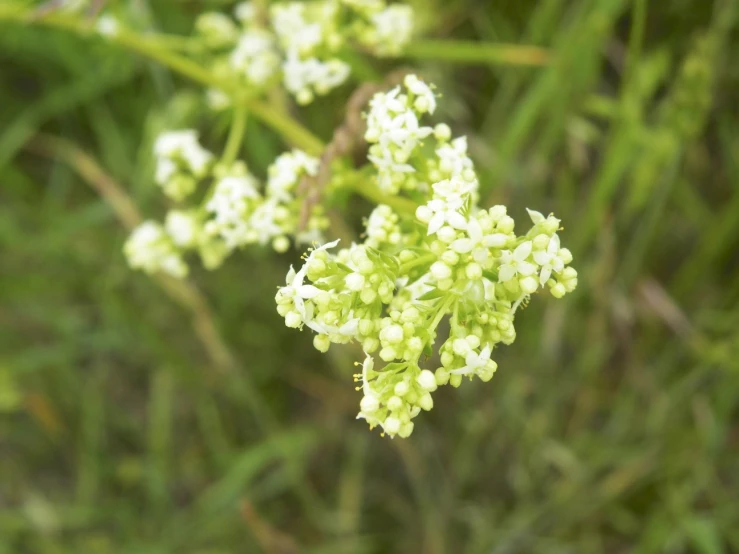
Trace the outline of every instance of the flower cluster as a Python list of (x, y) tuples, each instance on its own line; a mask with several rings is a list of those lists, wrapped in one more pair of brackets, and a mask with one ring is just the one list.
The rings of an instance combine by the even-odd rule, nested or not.
[[(154, 147), (156, 162), (155, 179), (167, 196), (181, 205), (167, 214), (164, 225), (148, 220), (134, 231), (124, 247), (131, 266), (152, 273), (161, 271), (178, 278), (184, 277), (189, 270), (184, 258), (186, 251), (197, 251), (206, 269), (213, 269), (219, 266), (228, 254), (238, 248), (253, 244), (270, 245), (280, 253), (289, 248), (291, 236), (297, 242), (308, 243), (322, 240), (322, 232), (329, 224), (320, 205), (314, 206), (307, 215), (306, 221), (302, 221), (302, 199), (298, 198), (297, 191), (300, 180), (318, 173), (319, 160), (298, 150), (281, 154), (268, 169), (266, 186), (262, 187), (243, 162), (216, 163), (214, 155), (200, 145), (195, 130), (164, 132), (157, 140)], [(199, 197), (199, 202), (186, 206), (180, 204), (193, 196)], [(197, 195), (199, 185), (207, 184)]]
[[(433, 114), (436, 108), (436, 97), (432, 88), (414, 75), (409, 75), (405, 78), (403, 87), (399, 86), (386, 93), (379, 93), (370, 101), (365, 138), (370, 145), (368, 159), (377, 168), (377, 184), (382, 193), (397, 194), (401, 191), (427, 193), (431, 184), (452, 177), (464, 180), (472, 193), (476, 196), (477, 182), (473, 164), (467, 154), (467, 144), (465, 136), (451, 140), (451, 128), (442, 122), (434, 127), (420, 124), (421, 118), (427, 114)], [(429, 156), (428, 149), (423, 149), (424, 139), (429, 139), (433, 144), (433, 155)]]
[[(377, 207), (366, 221), (366, 242), (332, 252), (338, 241), (311, 250), (297, 273), (292, 268), (276, 296), (277, 310), (290, 328), (308, 327), (315, 333), (314, 344), (319, 351), (327, 351), (331, 343), (359, 342), (367, 355), (360, 372), (355, 377), (363, 394), (358, 417), (366, 420), (371, 428), (379, 425), (388, 436), (410, 436), (416, 415), (433, 407), (432, 393), (442, 385), (459, 386), (464, 378), (490, 381), (498, 366), (492, 358), (496, 345), (513, 343), (516, 335), (514, 321), (517, 311), (528, 302), (531, 295), (544, 289), (557, 299), (576, 289), (578, 273), (569, 266), (573, 255), (559, 244), (560, 220), (529, 209), (532, 226), (518, 235), (514, 221), (504, 206), (478, 207), (478, 181), (463, 138), (452, 139), (448, 125), (423, 126), (420, 119), (434, 111), (436, 100), (432, 88), (414, 76), (407, 77), (403, 86), (375, 96), (370, 103), (366, 138), (371, 145), (369, 159), (376, 171), (376, 185), (390, 197), (401, 194), (419, 203), (415, 212), (401, 213), (384, 204)], [(437, 344), (436, 367), (422, 368), (422, 363), (432, 355)], [(441, 320), (448, 318), (449, 334), (439, 338)], [(426, 141), (433, 142), (433, 155), (429, 156)], [(377, 367), (378, 358), (385, 366)]]
[[(350, 66), (339, 58), (340, 50), (350, 44), (367, 48), (378, 56), (399, 54), (410, 40), (413, 28), (413, 12), (409, 6), (397, 4), (387, 5), (385, 0), (314, 0), (307, 2), (282, 2), (272, 5), (268, 13), (262, 13), (252, 2), (244, 2), (236, 7), (233, 19), (221, 13), (203, 13), (197, 21), (196, 30), (215, 57), (215, 64), (220, 74), (229, 79), (234, 77), (253, 88), (263, 88), (281, 78), (284, 86), (301, 104), (308, 104), (318, 95), (323, 95), (345, 82), (350, 73)], [(228, 100), (222, 92), (213, 90), (210, 94), (211, 106), (218, 107), (228, 106)]]
[(154, 152), (156, 160), (155, 180), (162, 188), (165, 195), (176, 201), (182, 201), (195, 191), (198, 181), (205, 177), (213, 160), (213, 155), (201, 146), (199, 142), (197, 132), (193, 130), (184, 130), (163, 133), (157, 139), (154, 148)]

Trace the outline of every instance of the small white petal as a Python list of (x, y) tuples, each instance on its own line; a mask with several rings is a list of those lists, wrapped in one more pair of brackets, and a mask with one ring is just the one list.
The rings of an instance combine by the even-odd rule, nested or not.
[(464, 239), (458, 239), (451, 243), (451, 248), (457, 253), (462, 254), (470, 252), (473, 248), (473, 244), (472, 240), (463, 238)]
[(536, 263), (542, 266), (547, 264), (551, 261), (552, 257), (548, 252), (542, 251), (537, 251), (533, 253), (533, 257)]
[(534, 264), (527, 262), (517, 262), (516, 268), (519, 274), (526, 276), (532, 275), (536, 271), (536, 267)]
[(531, 254), (532, 250), (532, 241), (526, 241), (518, 246), (513, 253), (513, 257), (515, 260), (520, 262), (525, 260)]
[(309, 299), (313, 298), (321, 292), (318, 288), (312, 285), (302, 285), (297, 288), (297, 293), (300, 297), (305, 299)]
[(510, 265), (506, 264), (501, 266), (499, 270), (499, 281), (504, 282), (508, 281), (514, 277), (516, 273), (516, 271), (514, 267)]
[(531, 210), (527, 208), (527, 211), (533, 223), (536, 224), (541, 222), (545, 220), (545, 217), (541, 213), (537, 211)]
[(428, 235), (435, 234), (444, 224), (444, 216), (442, 212), (437, 212), (431, 219), (429, 223), (428, 230)]
[(467, 231), (468, 235), (475, 243), (479, 243), (483, 236), (482, 228), (476, 218), (472, 218), (469, 222), (467, 227)]
[(457, 229), (463, 230), (467, 227), (467, 222), (466, 218), (457, 212), (452, 212), (447, 214), (448, 221), (451, 226)]
[(484, 236), (483, 243), (484, 245), (491, 248), (499, 248), (505, 246), (508, 241), (508, 236), (504, 234), (500, 233)]
[(551, 275), (551, 266), (546, 266), (542, 268), (540, 276), (540, 285), (544, 287), (545, 284), (549, 279)]

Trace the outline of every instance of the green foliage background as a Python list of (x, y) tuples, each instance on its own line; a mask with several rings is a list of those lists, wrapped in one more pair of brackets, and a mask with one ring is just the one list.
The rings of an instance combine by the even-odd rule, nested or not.
[[(0, 553), (466, 553), (726, 553), (739, 551), (739, 137), (736, 1), (629, 0), (416, 0), (425, 37), (540, 46), (551, 50), (551, 64), (525, 67), (504, 56), (489, 63), (463, 63), (445, 48), (397, 62), (355, 59), (355, 79), (373, 79), (400, 65), (415, 68), (443, 91), (439, 119), (452, 121), (455, 134), (468, 134), (487, 204), (505, 203), (516, 218), (525, 218), (525, 207), (557, 213), (580, 274), (580, 289), (560, 302), (537, 298), (517, 319), (519, 339), (496, 353), (500, 369), (492, 382), (437, 392), (435, 410), (420, 417), (411, 440), (386, 440), (354, 419), (359, 398), (350, 379), (358, 349), (334, 347), (325, 357), (312, 350), (310, 333), (288, 330), (274, 310), (273, 294), (299, 252), (280, 255), (255, 249), (236, 255), (218, 272), (197, 271), (191, 279), (211, 309), (174, 294), (174, 302), (155, 281), (129, 270), (120, 250), (126, 234), (110, 207), (70, 164), (75, 156), (48, 158), (33, 139), (40, 132), (59, 136), (87, 154), (129, 193), (146, 216), (163, 214), (162, 197), (152, 180), (151, 141), (161, 129), (197, 125), (208, 145), (223, 144), (228, 120), (202, 111), (201, 89), (163, 67), (112, 45), (39, 26), (0, 23)], [(230, 2), (132, 0), (129, 7), (146, 27), (172, 33), (189, 33), (195, 14)], [(324, 139), (329, 139), (356, 81), (294, 115)], [(275, 135), (250, 119), (242, 155), (258, 174), (286, 147)], [(218, 345), (230, 349), (234, 363), (216, 364), (205, 347), (211, 315)], [(346, 208), (346, 234), (356, 230), (371, 206), (354, 197)]]

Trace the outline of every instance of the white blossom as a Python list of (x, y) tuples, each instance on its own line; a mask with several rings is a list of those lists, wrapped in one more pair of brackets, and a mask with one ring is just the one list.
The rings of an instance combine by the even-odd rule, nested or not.
[(134, 230), (124, 246), (124, 250), (131, 268), (140, 269), (148, 273), (162, 272), (176, 278), (182, 278), (187, 275), (188, 269), (174, 245), (161, 225), (153, 221), (145, 221)]
[(503, 283), (512, 279), (517, 275), (528, 276), (532, 275), (536, 270), (536, 265), (527, 261), (532, 251), (532, 245), (531, 241), (525, 241), (518, 246), (512, 253), (510, 250), (504, 250), (501, 254), (501, 264), (499, 267), (499, 282)]

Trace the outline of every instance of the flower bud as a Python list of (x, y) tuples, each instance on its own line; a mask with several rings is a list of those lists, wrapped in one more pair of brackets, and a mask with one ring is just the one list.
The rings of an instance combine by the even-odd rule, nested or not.
[(533, 276), (529, 276), (520, 280), (520, 286), (522, 291), (526, 294), (531, 294), (535, 293), (539, 285), (537, 280)]
[(442, 262), (438, 261), (431, 264), (430, 271), (434, 278), (438, 281), (451, 278), (452, 272), (450, 267)]
[(375, 412), (380, 408), (380, 402), (374, 394), (368, 394), (363, 396), (361, 401), (359, 403), (359, 409), (368, 414)]
[(573, 257), (569, 249), (565, 248), (561, 248), (558, 253), (558, 257), (561, 259), (564, 264), (568, 264), (572, 262), (573, 258)]
[(375, 301), (377, 297), (377, 293), (373, 289), (369, 288), (364, 288), (360, 293), (360, 300), (365, 304), (371, 304)]
[(445, 264), (449, 266), (453, 266), (458, 263), (460, 258), (458, 254), (452, 250), (448, 250), (442, 254), (441, 259)]
[(362, 341), (362, 346), (364, 351), (368, 353), (374, 352), (380, 345), (379, 340), (373, 337), (368, 337)]
[(303, 323), (302, 318), (298, 312), (292, 311), (285, 316), (285, 323), (287, 327), (292, 328), (297, 328)]
[(437, 233), (438, 238), (443, 242), (447, 244), (451, 243), (456, 239), (457, 235), (457, 231), (450, 226), (447, 225), (442, 227)]
[(397, 411), (403, 406), (403, 402), (401, 398), (397, 396), (392, 396), (387, 402), (387, 406), (389, 410), (393, 411)]
[(464, 357), (470, 352), (471, 348), (468, 342), (464, 339), (454, 339), (452, 345), (454, 353), (461, 357)]
[(432, 392), (437, 388), (436, 378), (432, 372), (428, 370), (422, 370), (416, 379), (418, 384), (422, 388), (427, 391)]
[(515, 225), (514, 220), (510, 216), (506, 215), (502, 217), (498, 223), (498, 230), (502, 233), (507, 234), (513, 232)]
[(383, 428), (386, 433), (391, 435), (397, 434), (401, 427), (401, 423), (399, 419), (395, 417), (391, 416), (386, 418), (383, 424)]
[(349, 273), (345, 278), (345, 282), (348, 289), (356, 292), (361, 291), (364, 286), (365, 282), (365, 277), (359, 273)]
[(560, 283), (556, 283), (553, 287), (550, 288), (550, 293), (556, 298), (562, 298), (566, 293), (567, 292), (564, 285)]
[(380, 333), (380, 339), (391, 344), (395, 344), (399, 343), (403, 340), (404, 334), (403, 329), (400, 325), (394, 324), (384, 328)]
[(330, 346), (330, 341), (327, 335), (318, 334), (314, 336), (313, 343), (314, 347), (319, 351), (324, 353), (328, 351)]
[(444, 368), (438, 368), (435, 373), (435, 379), (438, 386), (446, 385), (449, 381), (450, 375), (449, 371)]
[(425, 411), (430, 411), (433, 407), (433, 400), (430, 394), (426, 392), (419, 400), (417, 404)]
[(423, 205), (417, 208), (415, 214), (417, 219), (423, 223), (428, 223), (431, 219), (434, 213), (427, 206)]
[(409, 421), (409, 422), (403, 424), (398, 432), (398, 435), (402, 438), (407, 438), (412, 434), (414, 427), (414, 423)]
[(542, 234), (538, 234), (533, 240), (533, 248), (538, 250), (542, 250), (546, 249), (549, 244), (550, 238), (548, 235)]
[(482, 268), (479, 264), (475, 263), (471, 263), (466, 266), (465, 270), (465, 274), (468, 279), (473, 280), (477, 280), (482, 278), (483, 273)]

